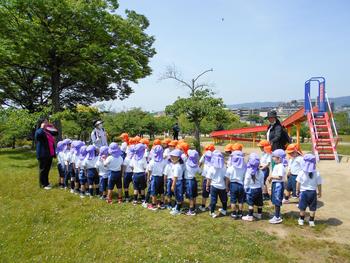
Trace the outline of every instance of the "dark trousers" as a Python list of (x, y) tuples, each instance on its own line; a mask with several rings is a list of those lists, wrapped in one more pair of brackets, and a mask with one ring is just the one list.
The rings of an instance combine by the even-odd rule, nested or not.
[(44, 187), (49, 185), (49, 178), (48, 178), (53, 158), (51, 157), (48, 157), (44, 158), (40, 158), (38, 159), (39, 163), (39, 185), (40, 187)]
[(179, 133), (178, 132), (174, 132), (173, 135), (173, 139), (175, 140), (179, 140), (178, 137)]

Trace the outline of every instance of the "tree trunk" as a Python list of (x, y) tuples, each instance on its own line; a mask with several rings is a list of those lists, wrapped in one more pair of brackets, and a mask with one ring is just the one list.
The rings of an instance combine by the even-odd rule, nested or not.
[[(51, 78), (51, 85), (52, 91), (51, 95), (52, 105), (52, 113), (56, 113), (60, 111), (60, 75), (59, 64), (56, 57), (54, 52), (52, 56)], [(55, 120), (54, 123), (55, 126), (58, 130), (58, 135), (57, 139), (60, 140), (62, 139), (62, 129), (61, 120)]]
[(200, 123), (199, 121), (195, 121), (195, 145), (196, 149), (200, 155), (201, 152), (200, 137)]
[(16, 137), (13, 137), (12, 140), (12, 149), (15, 149), (16, 141)]

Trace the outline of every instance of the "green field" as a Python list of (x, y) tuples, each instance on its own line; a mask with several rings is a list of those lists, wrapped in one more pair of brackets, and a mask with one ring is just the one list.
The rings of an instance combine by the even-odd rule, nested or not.
[[(0, 191), (0, 248), (1, 262), (167, 262), (298, 262), (304, 259), (315, 261), (344, 262), (350, 260), (350, 246), (338, 244), (334, 242), (316, 240), (315, 236), (322, 236), (323, 230), (328, 226), (320, 224), (316, 229), (306, 228), (302, 231), (311, 237), (298, 236), (298, 228), (295, 224), (295, 218), (286, 216), (284, 226), (277, 226), (291, 231), (287, 239), (268, 234), (263, 229), (268, 225), (267, 218), (261, 222), (249, 223), (233, 220), (228, 217), (212, 219), (206, 212), (190, 218), (184, 215), (173, 217), (166, 211), (149, 211), (139, 206), (135, 207), (130, 204), (109, 205), (97, 199), (82, 199), (58, 188), (48, 191), (39, 189), (37, 179), (37, 164), (33, 153), (16, 150), (1, 150), (0, 154), (1, 178)], [(52, 183), (56, 183), (57, 170), (53, 169), (50, 177)]]

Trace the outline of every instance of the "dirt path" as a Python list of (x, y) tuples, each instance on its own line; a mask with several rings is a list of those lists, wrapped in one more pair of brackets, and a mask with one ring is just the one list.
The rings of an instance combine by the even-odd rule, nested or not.
[[(310, 236), (311, 234), (314, 238), (350, 244), (350, 163), (346, 162), (338, 163), (334, 161), (321, 161), (318, 165), (318, 169), (320, 172), (323, 179), (323, 195), (321, 199), (319, 199), (319, 207), (316, 216), (316, 222), (327, 224), (325, 230), (320, 232), (319, 234), (308, 231), (304, 229), (285, 226), (283, 224), (279, 226), (272, 226), (263, 222), (258, 223), (264, 230), (270, 233), (276, 234), (283, 238), (298, 231), (298, 234)], [(296, 207), (297, 201), (283, 206), (282, 209), (283, 214), (291, 214), (297, 216), (298, 208)], [(244, 151), (247, 155), (252, 152), (256, 152), (259, 153), (260, 149), (249, 148), (245, 148)], [(218, 146), (219, 151), (223, 147)]]

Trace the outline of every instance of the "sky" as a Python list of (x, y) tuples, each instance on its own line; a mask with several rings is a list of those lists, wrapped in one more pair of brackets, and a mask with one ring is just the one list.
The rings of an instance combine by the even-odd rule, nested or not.
[(350, 57), (350, 1), (326, 1), (322, 0), (316, 1), (297, 0), (289, 1), (251, 0), (175, 0), (120, 0), (118, 13), (123, 13), (126, 8), (146, 16), (151, 21), (147, 33), (155, 37), (154, 47), (158, 53), (149, 62), (153, 71), (151, 75), (132, 85), (135, 92), (127, 99), (123, 101), (117, 100), (108, 102), (107, 106), (115, 110), (125, 110), (137, 106), (148, 111), (162, 111), (166, 105), (172, 104), (178, 97), (186, 97), (190, 92), (173, 80), (158, 80), (165, 71), (167, 66), (174, 64), (185, 80), (189, 81), (194, 77), (205, 70), (213, 68), (213, 72), (204, 75), (201, 80), (210, 84), (218, 97), (222, 97), (227, 104), (261, 101), (286, 101), (303, 98), (304, 81), (314, 76), (324, 76), (326, 80), (326, 89), (329, 97), (345, 96), (350, 95), (348, 84)]

